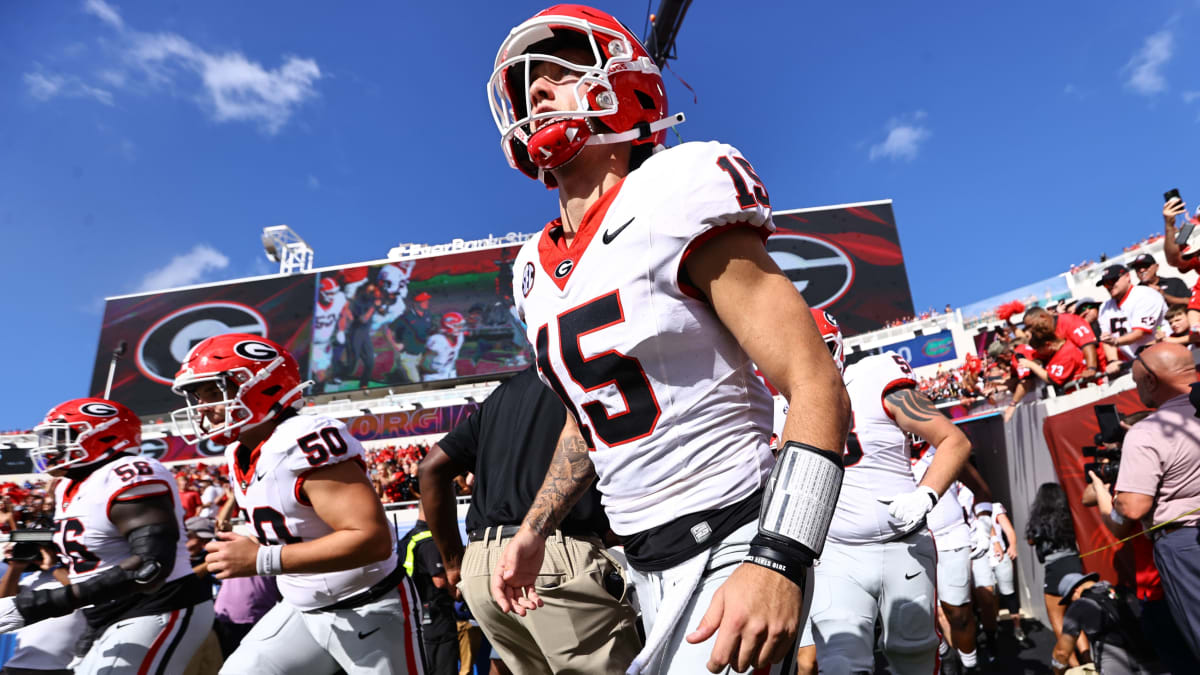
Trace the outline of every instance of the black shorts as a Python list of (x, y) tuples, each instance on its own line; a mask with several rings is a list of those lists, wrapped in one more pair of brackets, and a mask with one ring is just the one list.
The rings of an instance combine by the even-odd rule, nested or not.
[(1071, 555), (1046, 564), (1044, 568), (1044, 593), (1051, 596), (1060, 597), (1059, 590), (1059, 585), (1063, 577), (1071, 573), (1083, 573), (1081, 561), (1078, 555)]

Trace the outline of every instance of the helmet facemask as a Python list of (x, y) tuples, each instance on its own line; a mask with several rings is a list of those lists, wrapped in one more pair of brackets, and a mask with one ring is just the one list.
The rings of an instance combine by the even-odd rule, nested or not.
[[(191, 377), (186, 383), (174, 389), (185, 398), (186, 406), (172, 411), (171, 417), (177, 433), (187, 444), (195, 444), (201, 441), (217, 438), (227, 444), (236, 440), (240, 429), (246, 427), (253, 416), (252, 411), (241, 399), (242, 388), (236, 380), (248, 381), (253, 377), (247, 368), (239, 368), (233, 370)], [(221, 393), (221, 399), (204, 402), (196, 394), (197, 389), (206, 382), (212, 382)], [(213, 425), (208, 412), (222, 406), (223, 423)]]
[(93, 427), (89, 422), (83, 421), (69, 422), (62, 418), (35, 426), (34, 431), (38, 444), (29, 452), (36, 472), (43, 473), (79, 465), (88, 459), (88, 452), (83, 446), (84, 442), (116, 424), (120, 420), (115, 417)]

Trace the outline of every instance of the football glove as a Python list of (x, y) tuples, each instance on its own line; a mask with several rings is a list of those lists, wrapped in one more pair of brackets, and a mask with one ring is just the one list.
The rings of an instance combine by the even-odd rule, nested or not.
[(915, 526), (921, 522), (929, 511), (933, 509), (937, 502), (938, 498), (937, 492), (927, 486), (919, 486), (916, 490), (906, 493), (897, 494), (888, 499), (880, 499), (881, 502), (889, 505), (888, 509), (890, 516), (900, 521), (903, 529), (908, 529)]

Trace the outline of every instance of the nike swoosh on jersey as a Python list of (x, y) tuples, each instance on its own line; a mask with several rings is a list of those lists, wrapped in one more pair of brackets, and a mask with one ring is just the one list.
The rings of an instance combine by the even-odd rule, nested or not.
[(610, 243), (625, 229), (633, 222), (634, 218), (630, 218), (628, 221), (614, 231), (607, 230), (603, 233), (602, 238), (603, 243), (606, 245)]
[(375, 633), (381, 629), (378, 627), (374, 629), (365, 633), (361, 632), (362, 631), (358, 632), (358, 638), (361, 640), (366, 638)]
[(256, 481), (261, 481), (264, 477), (267, 474), (263, 473), (256, 473), (255, 476)]
[(910, 575), (909, 574), (905, 574), (905, 578), (906, 580), (910, 580), (916, 577), (921, 573), (917, 572)]

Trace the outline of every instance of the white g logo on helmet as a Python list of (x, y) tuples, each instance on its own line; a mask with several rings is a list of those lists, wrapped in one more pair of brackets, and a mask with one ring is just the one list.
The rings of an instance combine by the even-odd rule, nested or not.
[(271, 361), (280, 356), (274, 347), (261, 342), (248, 340), (237, 343), (234, 347), (234, 352), (240, 356), (249, 359), (259, 361)]
[(100, 417), (112, 417), (118, 415), (119, 411), (113, 406), (106, 403), (94, 402), (89, 402), (79, 407), (81, 413), (91, 416)]

